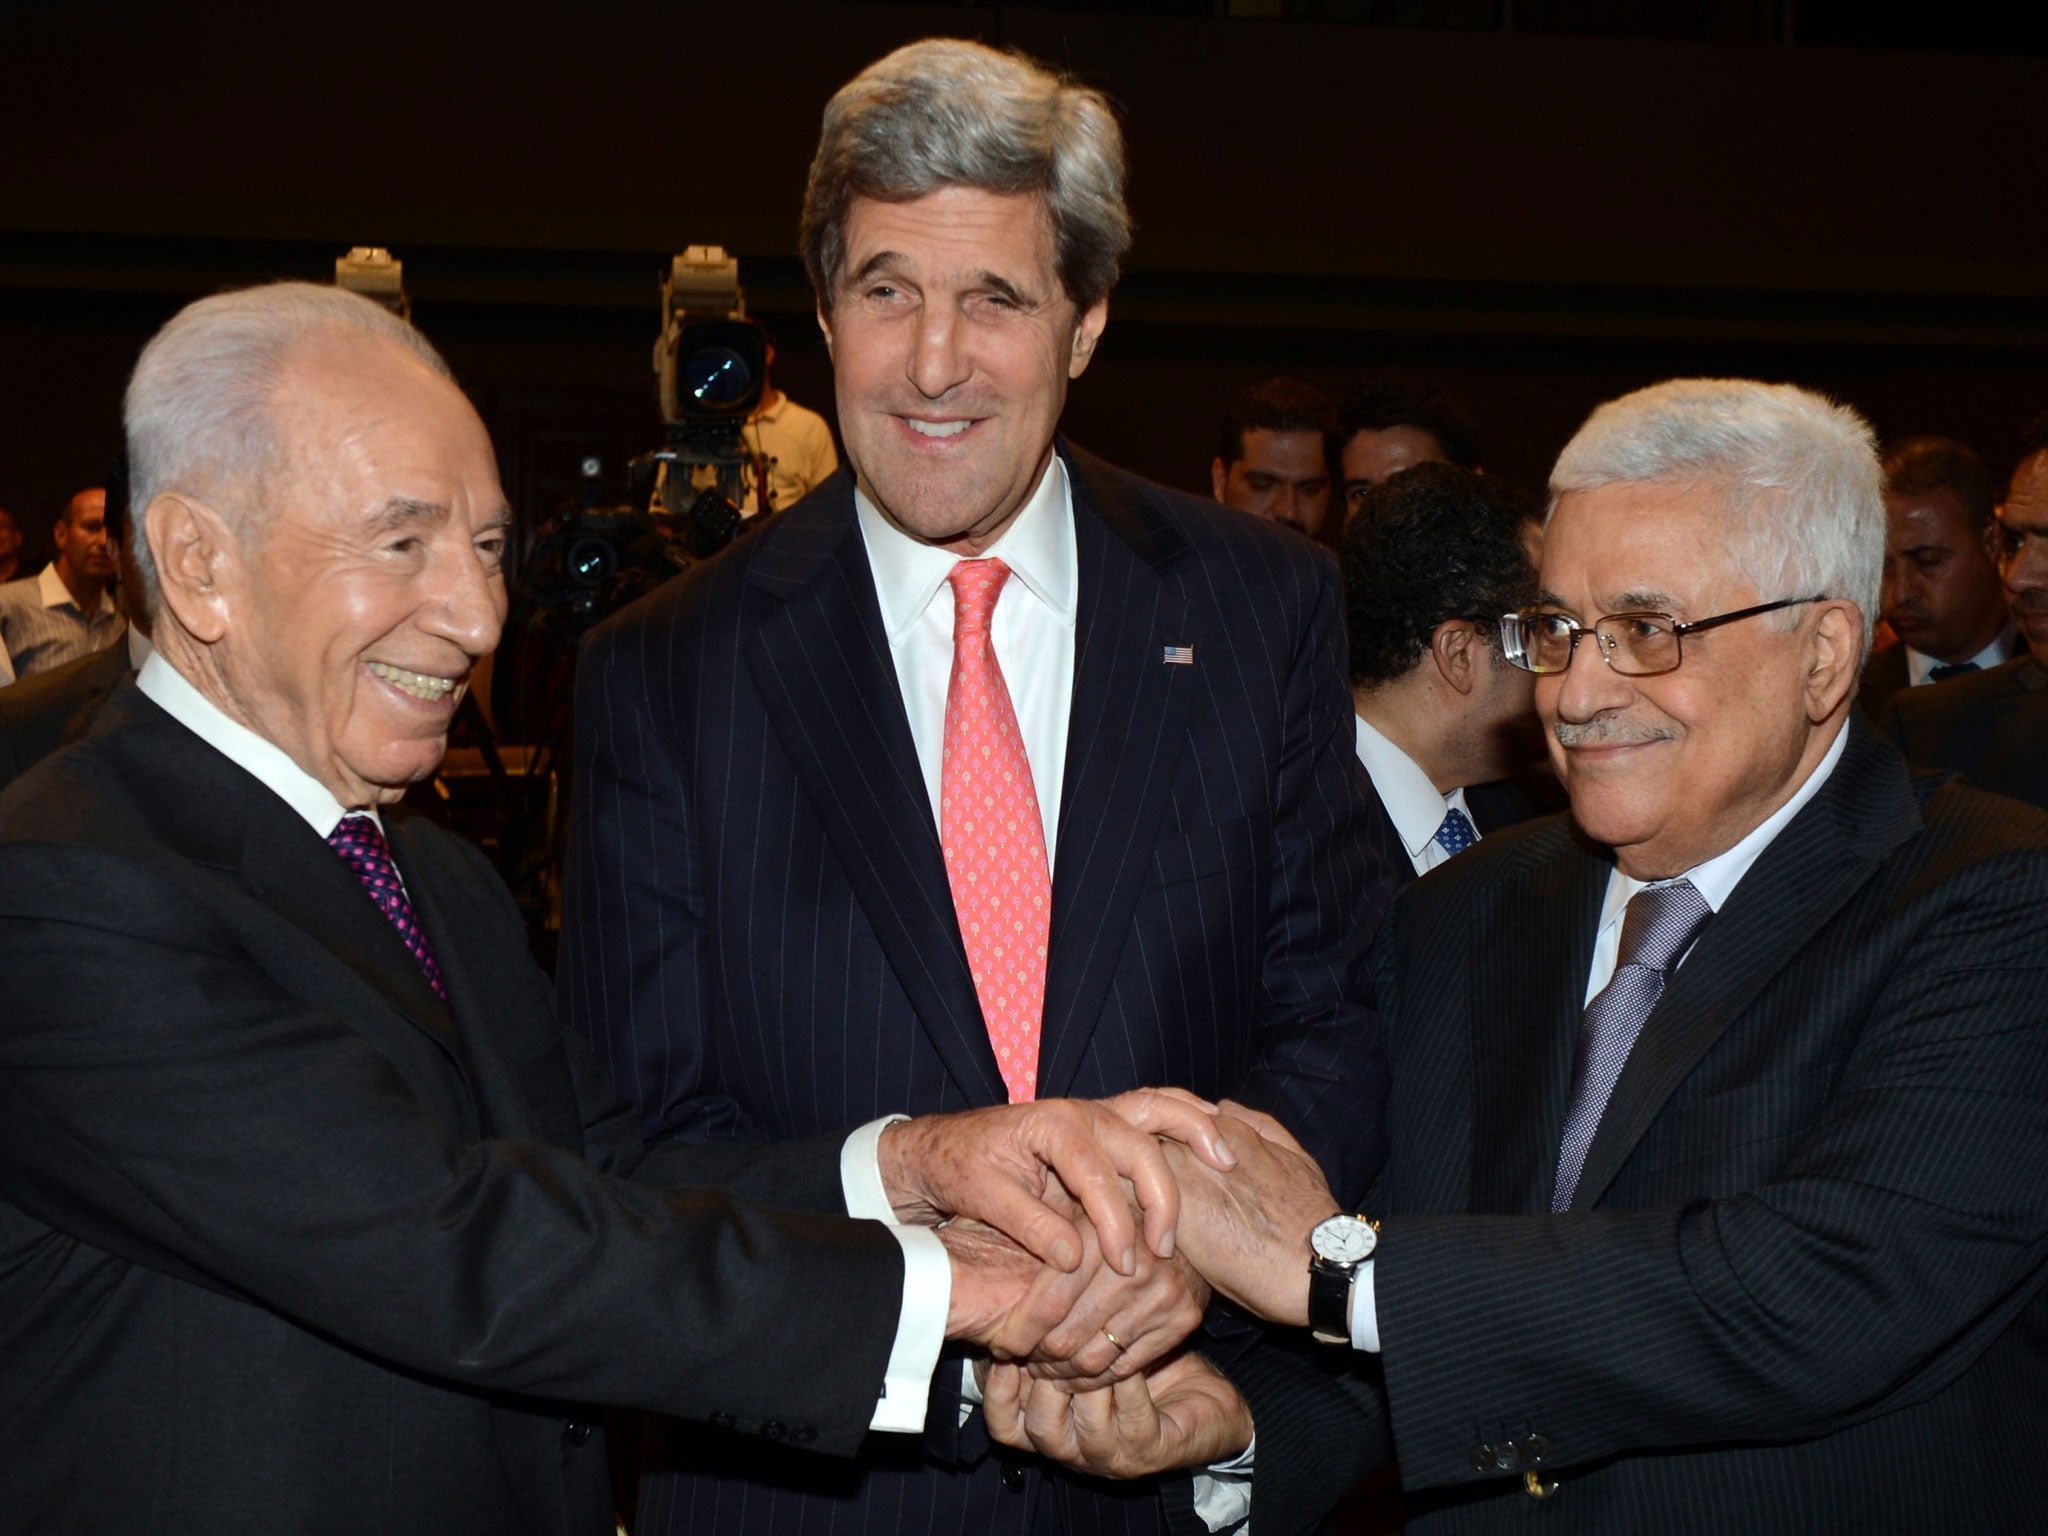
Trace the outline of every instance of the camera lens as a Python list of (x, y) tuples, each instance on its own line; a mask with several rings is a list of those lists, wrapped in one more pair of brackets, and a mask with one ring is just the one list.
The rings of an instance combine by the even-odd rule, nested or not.
[(565, 557), (565, 566), (569, 579), (577, 585), (596, 586), (611, 575), (616, 565), (616, 551), (608, 541), (597, 538), (582, 538), (570, 545)]
[(690, 354), (682, 368), (684, 384), (689, 395), (701, 404), (713, 407), (731, 405), (744, 397), (753, 382), (752, 370), (745, 358), (731, 348), (716, 344), (705, 346)]

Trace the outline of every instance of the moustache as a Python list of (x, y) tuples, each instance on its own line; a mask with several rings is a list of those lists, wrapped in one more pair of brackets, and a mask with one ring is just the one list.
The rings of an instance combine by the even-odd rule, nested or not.
[(1910, 628), (1924, 626), (1929, 616), (1924, 606), (1916, 602), (1902, 602), (1895, 607), (1883, 612), (1883, 618), (1895, 628), (1902, 627)]
[(2048, 617), (2048, 589), (2031, 589), (2010, 596), (2010, 607), (2013, 612), (2033, 617)]
[(1559, 720), (1552, 727), (1556, 740), (1567, 749), (1590, 746), (1616, 746), (1635, 745), (1669, 739), (1672, 733), (1653, 724), (1631, 720), (1624, 716), (1601, 715), (1582, 722)]

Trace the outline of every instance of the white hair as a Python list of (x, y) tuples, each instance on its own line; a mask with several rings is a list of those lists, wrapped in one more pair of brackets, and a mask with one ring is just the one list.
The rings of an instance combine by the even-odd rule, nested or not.
[(906, 45), (866, 68), (829, 101), (805, 193), (800, 244), (819, 304), (829, 315), (845, 253), (845, 223), (854, 197), (890, 202), (910, 201), (952, 186), (1043, 197), (1053, 233), (1055, 266), (1066, 295), (1084, 312), (1109, 295), (1132, 237), (1124, 195), (1125, 163), (1121, 130), (1104, 95), (1015, 51), (1000, 51), (969, 40), (933, 38)]
[[(1620, 482), (1708, 483), (1726, 498), (1729, 554), (1763, 601), (1820, 595), (1854, 602), (1862, 614), (1866, 654), (1878, 608), (1886, 532), (1882, 473), (1872, 429), (1855, 411), (1804, 388), (1745, 380), (1681, 379), (1656, 384), (1599, 406), (1562, 451), (1550, 480), (1552, 508), (1560, 496)], [(1775, 617), (1788, 628), (1799, 621), (1797, 609)]]
[(282, 373), (291, 354), (312, 337), (338, 332), (385, 339), (401, 346), (445, 378), (451, 371), (432, 345), (408, 322), (369, 299), (340, 288), (301, 282), (282, 282), (214, 295), (186, 305), (143, 348), (126, 390), (124, 416), (130, 483), (129, 543), (141, 585), (143, 612), (155, 615), (160, 590), (143, 518), (148, 506), (160, 493), (177, 490), (214, 503), (231, 497), (244, 517), (260, 503), (280, 450), (273, 408)]

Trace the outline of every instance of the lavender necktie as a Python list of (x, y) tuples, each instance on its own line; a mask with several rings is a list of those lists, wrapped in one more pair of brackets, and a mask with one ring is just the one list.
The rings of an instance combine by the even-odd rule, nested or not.
[(432, 991), (445, 1002), (446, 994), (436, 961), (407, 896), (379, 824), (367, 815), (346, 815), (326, 840), (353, 871), (418, 963)]
[(1584, 1009), (1575, 1062), (1572, 1095), (1562, 1137), (1551, 1210), (1560, 1213), (1570, 1207), (1595, 1133), (1610, 1096), (1643, 1025), (1660, 998), (1670, 971), (1687, 950), (1711, 913), (1710, 906), (1688, 879), (1644, 888), (1630, 900), (1624, 919), (1613, 977)]

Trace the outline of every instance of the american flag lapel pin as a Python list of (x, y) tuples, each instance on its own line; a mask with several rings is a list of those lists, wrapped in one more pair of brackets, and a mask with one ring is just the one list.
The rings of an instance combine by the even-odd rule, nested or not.
[(1164, 647), (1163, 663), (1169, 665), (1192, 666), (1194, 659), (1193, 645), (1168, 645)]

